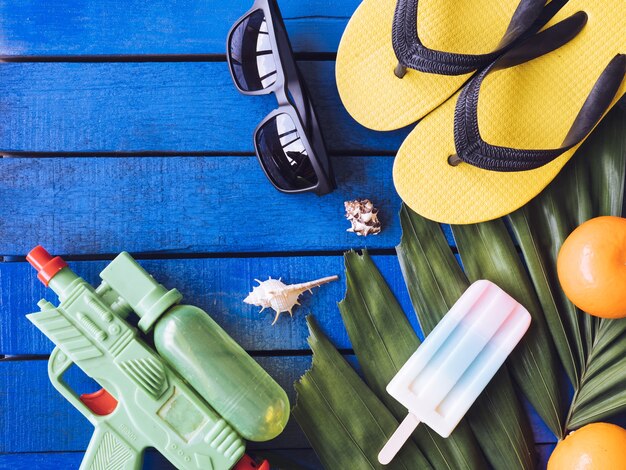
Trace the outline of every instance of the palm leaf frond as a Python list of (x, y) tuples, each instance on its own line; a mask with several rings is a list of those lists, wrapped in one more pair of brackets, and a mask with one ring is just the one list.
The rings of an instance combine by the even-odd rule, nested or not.
[[(402, 420), (407, 414), (407, 410), (387, 393), (385, 387), (421, 343), (398, 302), (367, 252), (360, 256), (354, 252), (349, 252), (344, 255), (346, 268), (347, 290), (345, 298), (339, 305), (341, 314), (368, 385), (387, 406), (398, 420)], [(419, 426), (414, 434), (416, 443), (434, 468), (455, 470), (459, 468), (474, 469), (485, 468), (486, 462), (471, 430), (466, 422), (462, 421), (449, 438), (442, 438), (426, 426)]]
[(416, 468), (432, 468), (424, 456), (414, 443), (408, 442), (390, 465), (384, 466), (377, 461), (377, 454), (398, 426), (398, 422), (391, 413), (362, 380), (322, 332), (310, 315), (307, 319), (310, 333), (309, 343), (313, 352), (313, 366), (295, 385), (298, 396), (297, 402), (292, 412), (296, 420), (304, 431), (324, 466), (331, 469), (359, 468), (412, 470)]

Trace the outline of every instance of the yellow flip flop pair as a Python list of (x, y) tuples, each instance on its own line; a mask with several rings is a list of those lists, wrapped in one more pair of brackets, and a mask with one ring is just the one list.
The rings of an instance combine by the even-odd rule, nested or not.
[[(416, 122), (450, 97), (469, 79), (473, 72), (486, 66), (496, 58), (504, 48), (517, 40), (531, 28), (543, 12), (546, 0), (445, 0), (363, 0), (349, 22), (339, 45), (336, 66), (336, 81), (343, 104), (354, 119), (364, 126), (374, 130), (386, 131), (400, 128)], [(404, 73), (398, 73), (399, 62), (402, 67)]]
[[(427, 114), (408, 137), (400, 149), (394, 167), (394, 181), (399, 194), (408, 205), (421, 214), (436, 221), (456, 224), (473, 223), (500, 217), (522, 206), (540, 192), (556, 175), (603, 116), (625, 94), (626, 48), (626, 3), (622, 0), (569, 0), (536, 36), (514, 38), (515, 43), (504, 52), (496, 45), (497, 58), (474, 74), (448, 76), (409, 70), (399, 84), (377, 91), (391, 102), (385, 109), (385, 116), (398, 110), (395, 123), (407, 124)], [(505, 30), (504, 38), (516, 33), (512, 20), (526, 12), (526, 18), (539, 17), (531, 4), (522, 2), (483, 2), (482, 14), (508, 6), (513, 12), (507, 24), (502, 13), (499, 32), (491, 37), (492, 42)], [(354, 102), (346, 69), (357, 64), (339, 55), (337, 67), (337, 77), (342, 99), (355, 118), (361, 120), (351, 108), (359, 106)], [(409, 42), (427, 44), (428, 21), (423, 24), (421, 14), (427, 12), (429, 0), (421, 0), (416, 27), (404, 31)], [(476, 37), (489, 28), (491, 20), (470, 23), (470, 17), (454, 12), (462, 7), (455, 2), (440, 2), (435, 5), (454, 4), (454, 8), (446, 13), (461, 24), (484, 26), (473, 32)], [(398, 62), (393, 49), (380, 43), (378, 50), (382, 58), (383, 47), (387, 56), (382, 73)], [(446, 102), (444, 88), (449, 90), (466, 82), (465, 87)], [(376, 111), (373, 100), (360, 108), (373, 120)], [(357, 12), (377, 2), (393, 7), (393, 1), (365, 0)], [(469, 27), (461, 32), (457, 31), (449, 37), (465, 35), (465, 42), (473, 44)], [(340, 49), (350, 47), (349, 26)], [(451, 38), (448, 50), (462, 50), (458, 37), (456, 45)], [(464, 53), (489, 50), (482, 41), (480, 49), (468, 52), (470, 46), (465, 43)], [(414, 98), (398, 97), (400, 89), (408, 94), (413, 90)], [(447, 50), (439, 46), (432, 46), (426, 52)], [(397, 35), (396, 22), (386, 32)], [(408, 85), (403, 81), (412, 76), (415, 83)], [(381, 22), (373, 29), (382, 30), (386, 20)], [(429, 83), (431, 95), (427, 93), (424, 83)], [(429, 18), (435, 23), (437, 16), (433, 12)], [(366, 68), (352, 73), (366, 74)], [(370, 83), (370, 93), (374, 94), (374, 84)], [(397, 49), (397, 37), (392, 37), (393, 42)], [(439, 25), (446, 23), (439, 17)]]

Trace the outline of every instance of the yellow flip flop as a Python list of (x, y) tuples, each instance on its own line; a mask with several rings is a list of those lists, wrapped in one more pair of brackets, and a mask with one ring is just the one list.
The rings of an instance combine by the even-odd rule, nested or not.
[[(625, 94), (626, 53), (626, 2), (622, 0), (570, 0), (540, 33), (505, 54), (470, 80), (464, 89), (421, 121), (401, 146), (394, 164), (394, 182), (399, 195), (411, 208), (427, 218), (443, 223), (460, 224), (475, 223), (501, 217), (524, 205), (546, 187), (610, 108)], [(562, 46), (553, 43), (559, 28), (575, 25), (582, 17), (580, 32)]]
[(418, 0), (363, 0), (349, 22), (339, 45), (336, 66), (336, 80), (343, 104), (354, 119), (366, 127), (376, 130), (394, 130), (415, 122), (444, 102), (466, 82), (473, 72), (486, 66), (505, 50), (536, 26), (547, 0), (445, 0), (420, 0), (418, 14)]

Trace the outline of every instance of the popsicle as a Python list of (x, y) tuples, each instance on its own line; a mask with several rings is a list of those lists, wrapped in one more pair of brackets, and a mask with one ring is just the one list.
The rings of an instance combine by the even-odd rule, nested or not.
[(425, 423), (444, 438), (449, 436), (527, 331), (531, 322), (531, 316), (525, 308), (494, 283), (482, 279), (471, 285), (389, 383), (386, 391), (406, 407), (409, 413), (380, 452), (378, 458), (380, 463), (388, 464), (420, 423)]

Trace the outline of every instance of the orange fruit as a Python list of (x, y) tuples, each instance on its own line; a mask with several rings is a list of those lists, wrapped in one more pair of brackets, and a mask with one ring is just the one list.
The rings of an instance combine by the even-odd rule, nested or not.
[(626, 218), (605, 216), (592, 219), (582, 224), (571, 233), (562, 246), (559, 253), (557, 263), (558, 276), (564, 292), (571, 301), (582, 310), (592, 315), (605, 318), (626, 318)]
[(604, 423), (593, 423), (571, 433), (562, 441), (558, 443), (548, 462), (547, 470), (626, 470), (626, 430), (616, 425)]

